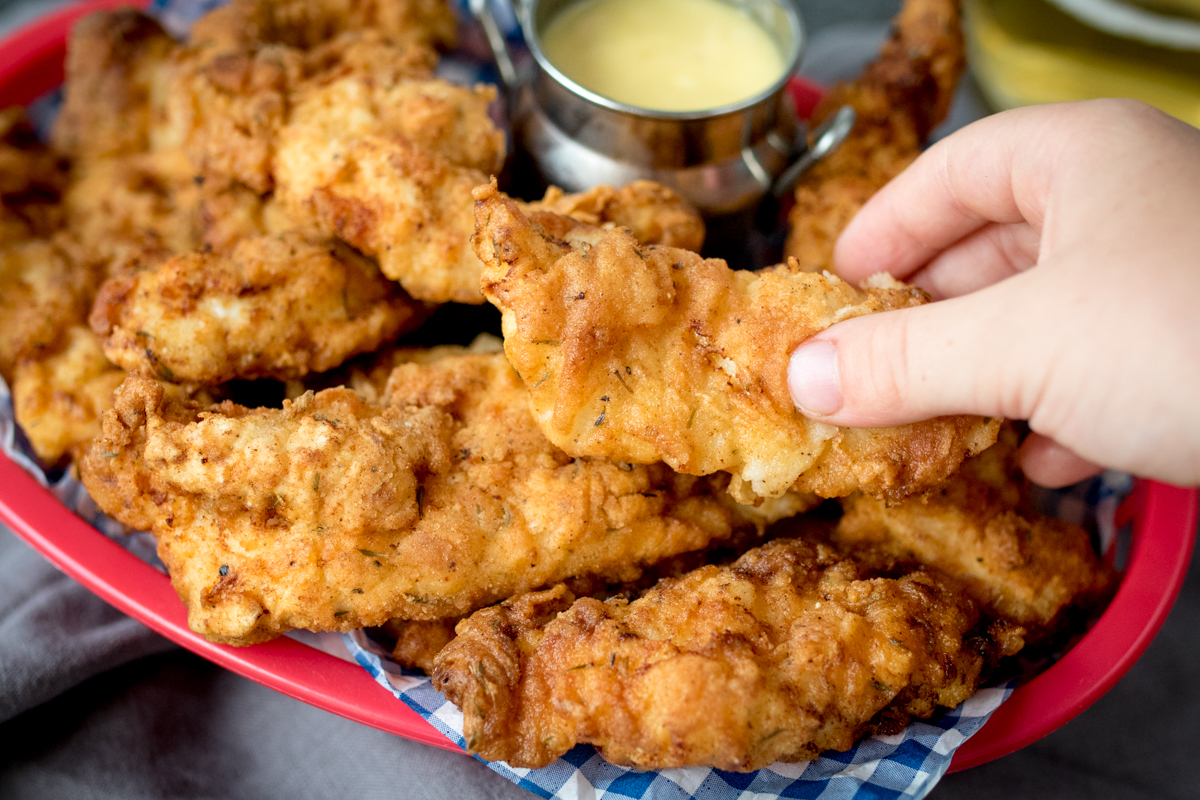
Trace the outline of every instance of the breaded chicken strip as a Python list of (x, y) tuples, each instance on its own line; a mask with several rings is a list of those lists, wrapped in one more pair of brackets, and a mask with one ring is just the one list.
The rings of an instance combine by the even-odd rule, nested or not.
[(522, 205), (524, 212), (546, 211), (565, 216), (586, 224), (599, 227), (622, 227), (628, 229), (639, 242), (679, 248), (699, 252), (704, 243), (705, 226), (698, 213), (668, 187), (647, 180), (639, 180), (618, 189), (608, 186), (598, 186), (580, 193), (567, 194), (557, 187), (550, 186), (542, 200)]
[(814, 128), (845, 104), (853, 107), (858, 117), (850, 137), (804, 175), (795, 192), (796, 203), (789, 215), (789, 234), (784, 253), (803, 271), (833, 270), (833, 251), (837, 238), (853, 216), (873, 194), (917, 158), (932, 129), (945, 118), (964, 64), (959, 0), (906, 0), (877, 59), (853, 82), (836, 86), (824, 97), (811, 118)]
[(303, 77), (302, 54), (288, 47), (264, 47), (253, 51), (238, 51), (213, 57), (190, 50), (180, 54), (173, 72), (167, 108), (167, 126), (190, 160), (197, 173), (209, 180), (240, 182), (261, 195), (273, 187), (272, 164), (276, 134), (287, 118), (290, 90)]
[[(276, 153), (281, 132), (297, 106), (301, 106), (298, 125), (319, 124), (322, 114), (337, 114), (341, 124), (351, 123), (352, 130), (381, 128), (379, 101), (388, 101), (388, 91), (409, 80), (430, 80), (437, 58), (431, 50), (417, 45), (400, 45), (383, 39), (375, 32), (352, 32), (309, 53), (283, 45), (264, 45), (250, 49), (216, 53), (194, 46), (182, 51), (176, 60), (167, 111), (170, 136), (178, 141), (197, 170), (211, 180), (239, 182), (262, 194), (275, 186)], [(337, 160), (336, 139), (327, 151), (308, 150), (304, 157), (317, 159), (317, 167)], [(341, 109), (330, 103), (342, 99), (358, 103)], [(331, 85), (345, 82), (351, 87), (339, 93)], [(394, 109), (389, 121), (393, 122), (405, 109)], [(333, 94), (332, 102), (311, 95)], [(343, 136), (339, 126), (333, 126), (337, 136)]]
[[(643, 564), (697, 548), (767, 521), (757, 509), (751, 516), (724, 499), (714, 481), (677, 475), (665, 467), (570, 458), (547, 442), (530, 419), (525, 391), (502, 355), (462, 355), (459, 348), (440, 348), (394, 370), (383, 407), (366, 403), (350, 389), (331, 389), (286, 403), (284, 409), (247, 409), (227, 403), (207, 409), (172, 400), (164, 384), (132, 376), (117, 392), (115, 409), (103, 417), (103, 432), (80, 463), (83, 482), (100, 507), (129, 526), (153, 532), (194, 630), (218, 641), (249, 645), (292, 629), (349, 630), (400, 618), (433, 620), (462, 614), (523, 591), (586, 572), (631, 579)], [(796, 498), (780, 515), (804, 510), (804, 498)]]
[(575, 600), (564, 587), (518, 597), (478, 612), (457, 626), (457, 636), (435, 659), (434, 684), (463, 711), (467, 749), (487, 760), (503, 760), (516, 767), (542, 767), (581, 742), (594, 744), (608, 761), (644, 770), (702, 764), (735, 771), (752, 771), (776, 762), (813, 759), (821, 750), (845, 750), (871, 730), (896, 731), (912, 716), (928, 717), (939, 707), (954, 707), (973, 693), (990, 661), (1019, 649), (1019, 637), (992, 638), (976, 607), (950, 579), (919, 571), (896, 579), (867, 577), (831, 548), (789, 538), (750, 551), (728, 568), (708, 566), (661, 584), (636, 601)]
[(71, 184), (64, 196), (63, 205), (76, 257), (94, 266), (106, 276), (145, 268), (178, 253), (199, 249), (203, 245), (204, 234), (200, 211), (199, 188), (193, 183), (191, 171), (170, 154), (144, 152), (101, 159), (76, 168)]
[(793, 406), (786, 384), (787, 358), (799, 343), (841, 319), (924, 303), (921, 292), (886, 278), (862, 292), (832, 276), (774, 268), (756, 272), (730, 270), (724, 262), (670, 247), (643, 247), (622, 230), (605, 231), (542, 212), (527, 218), (492, 186), (477, 189), (475, 249), (484, 263), (483, 292), (502, 311), (506, 353), (529, 387), (534, 418), (550, 440), (572, 455), (610, 457), (644, 464), (661, 461), (686, 474), (732, 473), (731, 492), (742, 502), (780, 495), (790, 489), (836, 498), (857, 490), (894, 499), (929, 488), (950, 475), (965, 457), (993, 444), (1000, 421), (968, 416), (946, 417), (892, 429), (841, 429), (804, 418)]
[(435, 302), (483, 303), (478, 281), (482, 267), (471, 248), (473, 188), (488, 179), (481, 171), (453, 165), (406, 140), (365, 135), (340, 152), (340, 168), (327, 183), (316, 186), (308, 200), (321, 228), (379, 260), (381, 270), (417, 299)]
[(505, 163), (505, 135), (492, 121), (488, 110), (497, 93), (492, 85), (459, 86), (437, 78), (422, 79), (412, 78), (384, 83), (352, 75), (309, 90), (292, 106), (286, 126), (278, 133), (275, 177), (280, 195), (295, 205), (308, 201), (316, 187), (327, 183), (343, 168), (341, 152), (363, 136), (398, 137), (450, 164), (489, 173), (498, 173)]
[[(576, 598), (589, 597), (603, 601), (618, 597), (629, 600), (642, 596), (664, 579), (677, 578), (706, 565), (728, 565), (750, 548), (762, 544), (764, 533), (752, 527), (740, 529), (729, 538), (720, 540), (703, 549), (691, 551), (657, 561), (641, 570), (637, 578), (615, 581), (612, 576), (589, 574), (568, 579), (561, 584)], [(434, 657), (455, 637), (455, 627), (462, 616), (430, 621), (390, 620), (382, 629), (396, 640), (392, 653), (393, 659), (403, 666), (419, 669), (432, 676)], [(811, 500), (792, 495), (774, 508), (767, 504), (760, 508), (741, 507), (740, 511), (747, 515), (755, 515), (761, 526), (770, 524), (806, 506)], [(817, 530), (811, 521), (803, 517), (795, 517), (787, 527), (813, 533)], [(785, 526), (772, 526), (766, 536), (784, 535)]]
[[(483, 266), (469, 243), (474, 227), (472, 190), (488, 180), (484, 172), (456, 165), (407, 140), (370, 135), (359, 138), (344, 150), (339, 150), (338, 171), (330, 181), (311, 190), (311, 206), (321, 228), (380, 260), (381, 269), (416, 298), (437, 302), (483, 303), (480, 281)], [(667, 240), (697, 247), (703, 242), (704, 225), (699, 215), (671, 190), (649, 182), (639, 182), (621, 190), (601, 186), (575, 196), (551, 188), (544, 200), (525, 206), (529, 208), (558, 208), (582, 219), (630, 227), (634, 236), (647, 244)]]
[(455, 627), (462, 617), (453, 617), (439, 620), (390, 620), (383, 629), (397, 639), (392, 651), (392, 659), (403, 667), (422, 670), (427, 674), (432, 674), (434, 661), (437, 655), (455, 637)]
[(38, 358), (53, 350), (65, 326), (82, 323), (86, 318), (97, 281), (93, 273), (74, 259), (58, 240), (32, 240), (0, 248), (0, 376), (11, 384), (15, 365), (22, 358)]
[(833, 536), (839, 547), (866, 548), (891, 558), (932, 567), (962, 580), (969, 594), (990, 612), (1027, 628), (1030, 638), (1041, 638), (1063, 626), (1067, 609), (1091, 607), (1103, 598), (1112, 581), (1112, 572), (1099, 562), (1086, 531), (1076, 524), (1039, 514), (1021, 501), (1021, 478), (1015, 466), (1015, 436), (1006, 430), (1004, 440), (965, 464), (959, 472), (924, 497), (890, 504), (856, 494), (843, 500), (845, 512)]
[(104, 338), (104, 350), (109, 359), (128, 371), (173, 382), (216, 384), (236, 378), (298, 378), (310, 372), (332, 369), (355, 354), (371, 351), (420, 323), (426, 310), (380, 274), (375, 264), (336, 240), (312, 239), (294, 232), (243, 240), (228, 253), (193, 253), (172, 258), (154, 269), (109, 280), (99, 291), (90, 320), (94, 331)]
[(101, 414), (112, 406), (113, 392), (125, 379), (125, 372), (109, 362), (105, 357), (98, 338), (85, 326), (75, 325), (66, 329), (54, 352), (20, 360), (16, 366), (11, 387), (15, 417), (39, 458), (47, 465), (54, 465), (99, 434)]
[(58, 157), (40, 143), (22, 108), (0, 109), (0, 246), (35, 237), (47, 236), (62, 223), (58, 203), (67, 179), (66, 170)]
[[(267, 228), (264, 199), (243, 185), (211, 181), (197, 173), (181, 149), (154, 150), (104, 158), (75, 165), (71, 182), (63, 198), (64, 213), (77, 258), (92, 265), (107, 276), (123, 275), (151, 267), (172, 256), (197, 250), (226, 252), (239, 240), (264, 234)], [(292, 227), (290, 219), (282, 227)]]
[(394, 40), (447, 50), (456, 42), (457, 17), (451, 5), (443, 0), (234, 0), (228, 4), (207, 14), (192, 26), (190, 41), (210, 49), (251, 49), (260, 44), (280, 44), (301, 49), (311, 49), (342, 33), (371, 28)]
[(146, 151), (151, 148), (154, 127), (161, 125), (171, 73), (170, 57), (176, 43), (154, 19), (132, 8), (94, 13), (82, 19), (73, 29), (68, 43), (63, 107), (56, 123), (53, 137), (55, 146), (73, 159), (86, 161), (105, 157)]

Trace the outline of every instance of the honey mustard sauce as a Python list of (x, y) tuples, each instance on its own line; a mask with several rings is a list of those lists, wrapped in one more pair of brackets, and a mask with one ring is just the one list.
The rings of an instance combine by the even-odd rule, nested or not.
[(582, 0), (557, 15), (546, 28), (541, 43), (546, 58), (566, 76), (587, 90), (624, 104), (655, 111), (701, 111), (733, 104), (764, 92), (780, 78), (785, 68), (784, 58), (769, 33), (743, 12), (718, 0)]

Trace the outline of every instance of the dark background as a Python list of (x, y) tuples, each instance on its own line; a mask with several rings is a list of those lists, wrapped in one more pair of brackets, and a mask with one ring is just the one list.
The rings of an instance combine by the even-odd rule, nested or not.
[[(330, 798), (525, 798), (531, 796), (466, 757), (405, 741), (309, 707), (237, 676), (177, 648), (119, 614), (60, 574), (0, 525), (0, 721), (0, 798)], [(1194, 559), (1184, 589), (1164, 628), (1143, 657), (1111, 692), (1062, 729), (1017, 753), (978, 768), (946, 777), (932, 795), (937, 800), (1005, 798), (1196, 798), (1200, 793), (1190, 772), (1200, 738), (1200, 583)], [(891, 0), (801, 0), (812, 37), (840, 30), (852, 39), (873, 36), (900, 5)], [(57, 3), (0, 0), (0, 34)], [(978, 111), (968, 85), (958, 117), (972, 118)], [(825, 62), (807, 68), (826, 80), (845, 69)]]

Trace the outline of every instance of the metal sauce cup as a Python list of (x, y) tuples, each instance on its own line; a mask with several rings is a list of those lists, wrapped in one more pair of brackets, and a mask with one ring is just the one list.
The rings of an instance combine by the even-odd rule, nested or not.
[(512, 110), (514, 134), (519, 144), (531, 155), (543, 179), (568, 191), (582, 191), (599, 184), (624, 185), (636, 179), (650, 179), (671, 187), (710, 219), (753, 209), (779, 176), (806, 147), (786, 83), (800, 65), (805, 31), (799, 14), (789, 0), (721, 0), (749, 15), (773, 38), (784, 58), (785, 66), (775, 83), (765, 90), (734, 104), (698, 111), (668, 112), (631, 106), (589, 91), (561, 72), (544, 54), (540, 40), (553, 18), (576, 0), (528, 0), (518, 4), (519, 20), (532, 57), (532, 73), (526, 81), (518, 77), (485, 2), (471, 2), (487, 32), (501, 72), (515, 99)]

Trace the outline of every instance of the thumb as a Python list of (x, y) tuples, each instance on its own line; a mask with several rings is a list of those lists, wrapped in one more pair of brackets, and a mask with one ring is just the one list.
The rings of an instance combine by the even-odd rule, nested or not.
[(832, 424), (856, 427), (878, 427), (910, 423), (942, 415), (965, 413), (1027, 419), (1049, 369), (1050, 352), (1030, 321), (1043, 318), (1028, 300), (1037, 269), (967, 295), (918, 307), (869, 315), (844, 321), (803, 342), (792, 355), (788, 369), (788, 385), (794, 404), (808, 417)]

